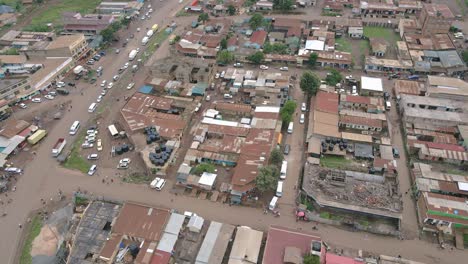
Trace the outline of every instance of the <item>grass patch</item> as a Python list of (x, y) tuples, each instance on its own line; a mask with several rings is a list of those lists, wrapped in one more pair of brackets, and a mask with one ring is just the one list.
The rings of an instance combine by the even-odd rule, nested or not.
[(364, 220), (359, 220), (358, 222), (361, 226), (368, 227), (370, 224), (368, 221)]
[(178, 12), (176, 13), (176, 17), (189, 16), (194, 16), (197, 14), (193, 13), (187, 12), (186, 13), (185, 8), (183, 8)]
[(399, 40), (399, 37), (392, 29), (379, 27), (364, 27), (364, 36), (368, 38), (382, 38), (388, 41), (390, 45), (395, 44), (396, 41)]
[(351, 161), (339, 156), (324, 156), (324, 157), (320, 159), (320, 165), (324, 167), (330, 168), (341, 169), (347, 168), (351, 163)]
[(330, 213), (326, 212), (321, 212), (319, 215), (320, 217), (326, 219), (330, 219)]
[(75, 196), (75, 205), (77, 206), (86, 205), (90, 202), (89, 201), (87, 198), (79, 196)]
[(341, 37), (336, 39), (336, 44), (338, 44), (336, 50), (346, 52), (352, 52), (352, 50), (351, 43), (345, 37)]
[(80, 156), (79, 151), (79, 149), (81, 145), (84, 140), (85, 135), (83, 132), (80, 136), (80, 138), (75, 141), (72, 147), (71, 152), (69, 156), (63, 165), (65, 168), (78, 170), (84, 173), (87, 173), (91, 165), (90, 164), (87, 160)]
[(30, 228), (26, 238), (24, 246), (23, 246), (21, 255), (20, 260), (20, 264), (28, 264), (32, 263), (32, 255), (31, 257), (32, 244), (34, 240), (40, 233), (42, 226), (42, 220), (40, 216), (36, 215), (32, 219)]
[(148, 45), (148, 47), (146, 51), (144, 53), (142, 57), (142, 60), (145, 61), (159, 48), (160, 44), (167, 39), (170, 34), (171, 33), (166, 33), (166, 31), (165, 30), (161, 30), (153, 37), (147, 45)]
[(48, 9), (44, 9), (37, 13), (35, 13), (30, 25), (25, 28), (30, 28), (38, 27), (42, 26), (48, 23), (59, 24), (61, 24), (62, 12), (79, 12), (83, 14), (92, 13), (101, 0), (61, 0), (59, 4), (53, 5), (48, 5)]
[(148, 175), (143, 174), (139, 173), (133, 173), (123, 178), (123, 182), (129, 183), (142, 184), (150, 183), (151, 179)]

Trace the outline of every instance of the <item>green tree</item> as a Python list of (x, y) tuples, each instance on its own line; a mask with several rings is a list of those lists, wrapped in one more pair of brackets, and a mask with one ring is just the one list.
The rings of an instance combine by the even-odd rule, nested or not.
[(341, 82), (343, 78), (341, 74), (338, 70), (334, 69), (332, 69), (327, 75), (327, 76), (325, 80), (328, 85), (335, 86), (336, 84)]
[(227, 13), (231, 16), (235, 15), (236, 13), (236, 9), (233, 5), (229, 5), (227, 8)]
[(292, 0), (274, 0), (273, 3), (274, 10), (275, 9), (283, 11), (287, 11), (292, 10), (293, 2)]
[(255, 30), (263, 24), (264, 17), (260, 13), (256, 13), (250, 18), (249, 23), (251, 29)]
[(227, 49), (227, 46), (228, 42), (226, 38), (223, 38), (220, 42), (220, 46), (222, 51), (223, 50)]
[(177, 35), (174, 39), (174, 43), (178, 43), (181, 39), (181, 36)]
[(103, 38), (103, 41), (108, 42), (113, 40), (114, 38), (114, 32), (111, 27), (107, 27), (107, 28), (101, 31), (101, 33), (100, 33)]
[(318, 54), (316, 53), (311, 53), (309, 57), (308, 63), (311, 68), (314, 68), (316, 65), (318, 57)]
[(258, 51), (253, 54), (245, 58), (249, 61), (255, 64), (259, 64), (264, 60), (264, 56), (263, 52)]
[(196, 175), (200, 175), (204, 172), (214, 173), (215, 171), (215, 166), (211, 164), (207, 163), (202, 163), (198, 165), (193, 169), (192, 170), (191, 174), (192, 173)]
[(283, 125), (284, 126), (286, 126), (292, 121), (293, 115), (297, 106), (296, 102), (291, 100), (288, 100), (281, 109), (280, 111), (280, 115), (282, 119)]
[(309, 254), (303, 257), (303, 263), (306, 264), (320, 264), (320, 258), (318, 256)]
[(200, 22), (204, 23), (204, 22), (209, 20), (209, 15), (207, 13), (203, 13), (199, 15), (198, 20)]
[(300, 87), (305, 94), (306, 94), (309, 100), (311, 96), (312, 96), (316, 94), (320, 85), (320, 80), (318, 76), (314, 73), (307, 71), (306, 73), (305, 71), (301, 77), (300, 83)]
[(259, 169), (259, 173), (256, 179), (256, 186), (259, 191), (263, 193), (264, 192), (272, 190), (275, 190), (277, 183), (279, 175), (279, 172), (277, 166), (269, 166), (262, 167)]
[(284, 158), (284, 156), (280, 149), (276, 148), (274, 148), (271, 152), (269, 160), (269, 163), (272, 165), (280, 166), (281, 165)]
[(468, 64), (468, 50), (464, 50), (462, 53), (462, 57), (465, 63)]
[(122, 25), (123, 24), (119, 21), (115, 21), (117, 22), (113, 22), (110, 26), (110, 27), (113, 32), (114, 33), (121, 29)]
[(233, 53), (227, 50), (223, 50), (219, 52), (217, 56), (217, 62), (220, 64), (226, 65), (234, 61), (235, 59), (235, 57)]

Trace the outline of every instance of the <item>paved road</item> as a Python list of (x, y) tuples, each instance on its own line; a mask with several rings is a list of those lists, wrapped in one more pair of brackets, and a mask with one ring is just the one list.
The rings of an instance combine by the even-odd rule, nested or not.
[[(77, 95), (68, 97), (73, 99), (73, 108), (49, 132), (49, 136), (40, 143), (36, 158), (28, 164), (23, 175), (17, 184), (17, 191), (8, 195), (13, 199), (13, 203), (4, 207), (9, 214), (1, 220), (0, 231), (3, 237), (0, 243), (0, 254), (2, 258), (2, 263), (13, 263), (13, 257), (20, 232), (18, 225), (26, 220), (28, 213), (32, 210), (40, 207), (40, 198), (47, 199), (57, 194), (59, 188), (68, 196), (79, 187), (96, 195), (101, 195), (124, 201), (128, 200), (160, 207), (166, 207), (193, 211), (209, 219), (234, 224), (246, 225), (265, 231), (272, 223), (311, 231), (312, 223), (295, 222), (292, 206), (281, 205), (282, 214), (281, 218), (275, 218), (271, 215), (264, 215), (261, 210), (243, 207), (233, 207), (223, 204), (200, 200), (183, 196), (175, 196), (169, 193), (167, 189), (162, 192), (156, 192), (145, 186), (117, 183), (117, 181), (110, 185), (103, 184), (100, 177), (89, 177), (77, 172), (67, 170), (59, 166), (50, 156), (51, 147), (57, 138), (68, 134), (69, 125), (75, 120), (86, 121), (90, 116), (87, 111), (88, 106), (97, 96), (101, 89), (84, 88), (84, 96)], [(439, 250), (436, 246), (419, 240), (400, 241), (390, 237), (384, 237), (363, 233), (356, 233), (343, 230), (334, 227), (320, 226), (319, 231), (324, 240), (345, 247), (353, 247), (390, 255), (400, 255), (404, 257), (429, 263), (458, 263), (468, 255), (462, 251), (456, 251), (452, 252)], [(135, 42), (118, 56), (109, 55), (100, 62), (107, 66), (103, 77), (108, 80), (127, 59), (127, 55), (129, 50)], [(300, 156), (300, 147), (302, 143), (302, 138), (297, 125), (294, 134), (286, 140), (293, 146), (290, 160)], [(289, 191), (297, 178), (299, 168), (292, 167), (286, 183), (284, 201), (289, 201), (294, 198), (294, 194)], [(156, 10), (151, 21), (145, 21), (149, 26), (160, 21), (164, 15), (173, 12), (172, 7), (168, 6), (162, 9), (155, 8), (159, 2), (154, 1), (152, 8)], [(134, 40), (138, 42), (141, 37)], [(109, 100), (109, 94), (105, 100)]]

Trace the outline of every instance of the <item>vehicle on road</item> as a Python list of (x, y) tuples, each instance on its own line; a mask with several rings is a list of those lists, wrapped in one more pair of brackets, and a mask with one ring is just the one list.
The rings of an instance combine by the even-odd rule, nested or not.
[(129, 83), (127, 87), (128, 90), (133, 88), (135, 85), (135, 83), (131, 82), (133, 83)]
[(97, 149), (98, 151), (102, 151), (103, 149), (102, 145), (102, 141), (103, 140), (99, 139), (97, 141)]
[(260, 69), (263, 70), (267, 70), (270, 68), (268, 66), (264, 65), (260, 65)]
[(198, 112), (200, 109), (202, 105), (201, 103), (197, 103), (196, 108), (195, 106), (194, 112)]
[(33, 98), (31, 101), (35, 103), (41, 103), (42, 101), (42, 99), (40, 98)]
[(220, 75), (220, 78), (224, 78), (225, 76), (225, 71), (222, 71)]
[(284, 180), (285, 178), (286, 180), (287, 172), (288, 162), (285, 160), (283, 160), (282, 163), (280, 173), (280, 179)]
[(132, 50), (129, 54), (129, 59), (131, 62), (134, 58), (135, 59), (136, 56), (138, 52), (136, 51), (138, 50)]
[(207, 95), (205, 99), (206, 101), (210, 101), (211, 99), (210, 95)]
[(224, 99), (231, 99), (234, 97), (230, 94), (225, 94), (223, 95)]
[(89, 170), (88, 173), (89, 176), (95, 175), (93, 174), (95, 173), (97, 169), (97, 165), (92, 165)]
[(100, 83), (102, 84), (99, 86), (104, 87), (105, 87), (107, 82), (108, 81), (104, 80)]
[(120, 53), (120, 49), (115, 49), (115, 53), (118, 54)]
[(105, 96), (107, 92), (104, 88), (104, 90), (102, 90), (101, 95), (104, 96)]
[(60, 137), (54, 145), (52, 149), (52, 156), (55, 157), (56, 157), (61, 153), (67, 142), (66, 143), (66, 139)]
[(303, 111), (303, 112), (307, 110), (306, 106), (307, 105), (303, 102), (301, 106), (301, 111)]
[(98, 160), (99, 158), (98, 154), (94, 153), (87, 156), (88, 161), (89, 160)]
[(150, 187), (159, 191), (161, 191), (164, 186), (166, 182), (166, 180), (164, 179), (162, 179), (158, 177), (157, 177), (151, 182)]
[(282, 71), (287, 71), (290, 69), (287, 67), (280, 67), (279, 70)]
[(141, 42), (144, 47), (149, 41), (149, 38), (146, 36), (144, 37), (143, 38)]
[(236, 63), (232, 66), (239, 68), (243, 67), (243, 64), (238, 62)]
[(53, 100), (54, 98), (54, 96), (47, 94), (49, 95), (46, 95), (43, 97), (49, 100)]
[(288, 144), (286, 144), (284, 148), (284, 152), (283, 150), (284, 155), (288, 155), (290, 151), (290, 145)]
[(57, 88), (61, 88), (66, 86), (65, 82), (59, 81), (61, 82), (57, 82), (56, 85)]
[(114, 75), (113, 78), (114, 81), (116, 81), (121, 77), (118, 75)]
[(111, 89), (113, 86), (113, 82), (111, 82), (107, 85), (107, 89)]
[(14, 167), (8, 167), (4, 169), (5, 172), (12, 173), (18, 173), (18, 174), (22, 172), (22, 170), (18, 168)]
[(89, 106), (88, 111), (89, 113), (93, 113), (96, 109), (97, 107), (97, 103), (93, 103)]
[(101, 66), (99, 66), (96, 71), (98, 72), (102, 72), (103, 71), (103, 67)]
[(81, 146), (83, 149), (92, 148), (94, 147), (94, 144), (88, 142), (84, 142)]
[(103, 95), (99, 95), (96, 101), (97, 103), (98, 101), (98, 103), (102, 101), (103, 97)]
[(294, 133), (293, 132), (293, 127), (294, 123), (292, 122), (290, 122), (288, 126), (288, 128), (287, 132), (290, 134)]
[(69, 93), (69, 91), (67, 89), (59, 88), (55, 90), (58, 92), (56, 93), (63, 95), (68, 95)]
[(27, 141), (32, 145), (36, 144), (38, 142), (47, 135), (47, 131), (45, 130), (37, 130), (35, 133), (28, 137)]
[(139, 28), (136, 29), (138, 33), (139, 32), (142, 30)]
[[(130, 63), (128, 62), (126, 62), (123, 67), (125, 68), (123, 69), (127, 69), (129, 67)], [(117, 76), (117, 75), (116, 74), (116, 76)]]
[(117, 167), (119, 169), (126, 169), (128, 168), (131, 161), (129, 158), (123, 158), (125, 159), (121, 159), (119, 162), (119, 163)]
[(300, 118), (300, 122), (302, 125), (305, 121), (305, 115), (303, 114), (301, 114)]
[(23, 103), (20, 103), (19, 106), (20, 108), (25, 109), (27, 108), (27, 105)]
[(69, 134), (71, 135), (75, 135), (77, 132), (80, 126), (80, 122), (78, 121), (74, 121), (74, 122), (70, 128)]

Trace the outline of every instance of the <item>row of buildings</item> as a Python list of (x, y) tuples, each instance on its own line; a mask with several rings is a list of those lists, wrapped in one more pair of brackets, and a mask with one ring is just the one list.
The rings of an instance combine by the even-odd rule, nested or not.
[(436, 234), (441, 241), (447, 240), (454, 241), (457, 248), (464, 248), (463, 236), (467, 235), (468, 225), (466, 218), (468, 212), (466, 205), (468, 189), (466, 187), (468, 180), (466, 176), (468, 153), (466, 142), (468, 117), (466, 108), (468, 85), (465, 81), (455, 78), (436, 76), (428, 76), (426, 83), (402, 80), (396, 81), (394, 91), (397, 96), (405, 134), (407, 151), (413, 160), (411, 174), (413, 185), (412, 192), (417, 201), (417, 206), (419, 221), (423, 231)]
[(119, 262), (143, 264), (190, 263), (202, 264), (207, 263), (215, 264), (262, 263), (276, 264), (285, 263), (303, 263), (305, 257), (311, 256), (318, 259), (320, 263), (329, 264), (342, 264), (347, 263), (354, 264), (365, 263), (390, 264), (404, 263), (423, 264), (401, 258), (382, 255), (378, 256), (365, 252), (347, 255), (337, 254), (327, 250), (319, 236), (308, 232), (291, 229), (279, 226), (270, 226), (266, 232), (253, 229), (247, 226), (234, 226), (230, 224), (207, 220), (200, 216), (190, 213), (182, 214), (165, 209), (155, 208), (133, 203), (117, 204), (99, 201), (94, 201), (88, 205), (76, 227), (76, 231), (66, 245), (70, 250), (67, 263), (110, 263)]

